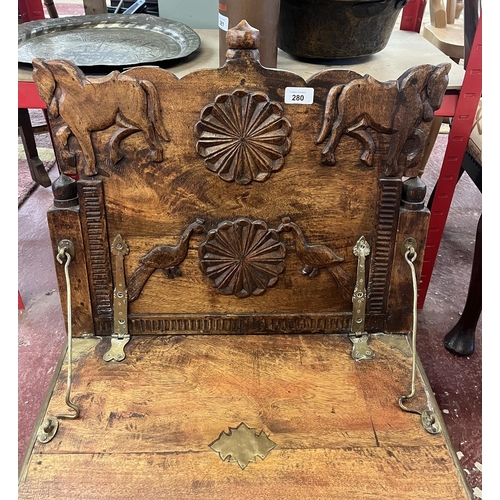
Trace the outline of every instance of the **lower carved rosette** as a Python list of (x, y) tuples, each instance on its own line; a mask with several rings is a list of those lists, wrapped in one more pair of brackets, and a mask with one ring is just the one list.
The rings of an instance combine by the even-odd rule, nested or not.
[(208, 277), (213, 285), (223, 294), (232, 294), (238, 297), (247, 297), (251, 295), (260, 295), (269, 287), (274, 285), (285, 268), (286, 247), (279, 241), (279, 234), (276, 230), (268, 228), (265, 222), (240, 218), (233, 222), (223, 221), (217, 228), (210, 231), (205, 242), (200, 245), (199, 250), (201, 269)]

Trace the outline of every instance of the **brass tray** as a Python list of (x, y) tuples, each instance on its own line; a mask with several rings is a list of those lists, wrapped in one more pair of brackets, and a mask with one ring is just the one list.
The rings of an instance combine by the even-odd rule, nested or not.
[(122, 68), (133, 65), (156, 64), (185, 57), (197, 50), (200, 45), (200, 38), (196, 32), (183, 23), (146, 14), (103, 14), (99, 15), (72, 16), (34, 21), (18, 25), (18, 63), (30, 64), (35, 57), (47, 59), (68, 59), (80, 67), (95, 67)]

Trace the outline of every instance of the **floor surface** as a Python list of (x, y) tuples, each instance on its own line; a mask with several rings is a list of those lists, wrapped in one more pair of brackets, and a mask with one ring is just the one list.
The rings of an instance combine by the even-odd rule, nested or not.
[[(482, 497), (482, 317), (478, 323), (476, 333), (476, 350), (471, 357), (458, 357), (448, 352), (443, 346), (443, 337), (460, 317), (465, 303), (471, 271), (477, 222), (482, 210), (482, 196), (468, 177), (464, 175), (457, 187), (424, 306), (419, 312), (417, 346), (423, 365), (444, 417), (451, 440), (476, 498)], [(26, 309), (18, 311), (18, 467), (24, 456), (41, 406), (66, 335), (55, 277), (55, 265), (50, 244), (46, 219), (46, 212), (52, 201), (51, 189), (39, 187), (18, 210), (18, 287)], [(430, 190), (436, 181), (439, 171), (441, 151), (433, 153), (423, 178)], [(53, 180), (57, 175), (57, 169), (52, 169), (50, 175)]]

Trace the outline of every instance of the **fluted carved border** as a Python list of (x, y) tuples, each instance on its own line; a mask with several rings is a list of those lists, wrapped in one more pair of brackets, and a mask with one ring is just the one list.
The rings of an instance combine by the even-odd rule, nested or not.
[[(187, 314), (149, 315), (129, 314), (129, 333), (133, 335), (143, 335), (152, 334), (163, 335), (186, 334), (254, 334), (277, 333), (311, 333), (348, 334), (350, 330), (352, 314), (345, 312), (340, 313), (283, 314), (240, 314), (230, 317), (220, 314)], [(366, 330), (372, 332), (383, 331), (385, 318), (383, 315), (367, 315), (365, 322)], [(99, 318), (97, 322), (96, 335), (110, 335), (112, 328), (112, 319)]]
[(376, 222), (376, 232), (372, 246), (373, 246), (369, 276), (368, 305), (367, 309), (369, 313), (379, 314), (385, 311), (387, 301), (389, 284), (393, 261), (395, 235), (397, 228), (402, 185), (399, 179), (379, 179), (379, 197), (378, 210)]
[(86, 247), (86, 253), (89, 266), (89, 278), (91, 285), (91, 293), (92, 307), (98, 317), (111, 317), (113, 312), (112, 304), (113, 296), (113, 283), (108, 242), (108, 236), (104, 202), (104, 194), (102, 181), (90, 181), (80, 180), (78, 184), (80, 208), (80, 214), (83, 230), (85, 235), (84, 240)]

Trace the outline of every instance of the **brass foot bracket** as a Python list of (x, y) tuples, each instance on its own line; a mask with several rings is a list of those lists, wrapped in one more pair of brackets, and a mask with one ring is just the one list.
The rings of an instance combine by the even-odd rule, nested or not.
[(111, 348), (104, 354), (103, 359), (106, 361), (122, 361), (126, 358), (124, 348), (130, 340), (130, 336), (128, 332), (128, 295), (125, 281), (124, 260), (124, 256), (129, 253), (129, 248), (127, 244), (119, 233), (114, 239), (112, 244), (111, 251), (115, 258), (115, 285), (113, 299), (114, 315), (113, 332), (111, 336)]

